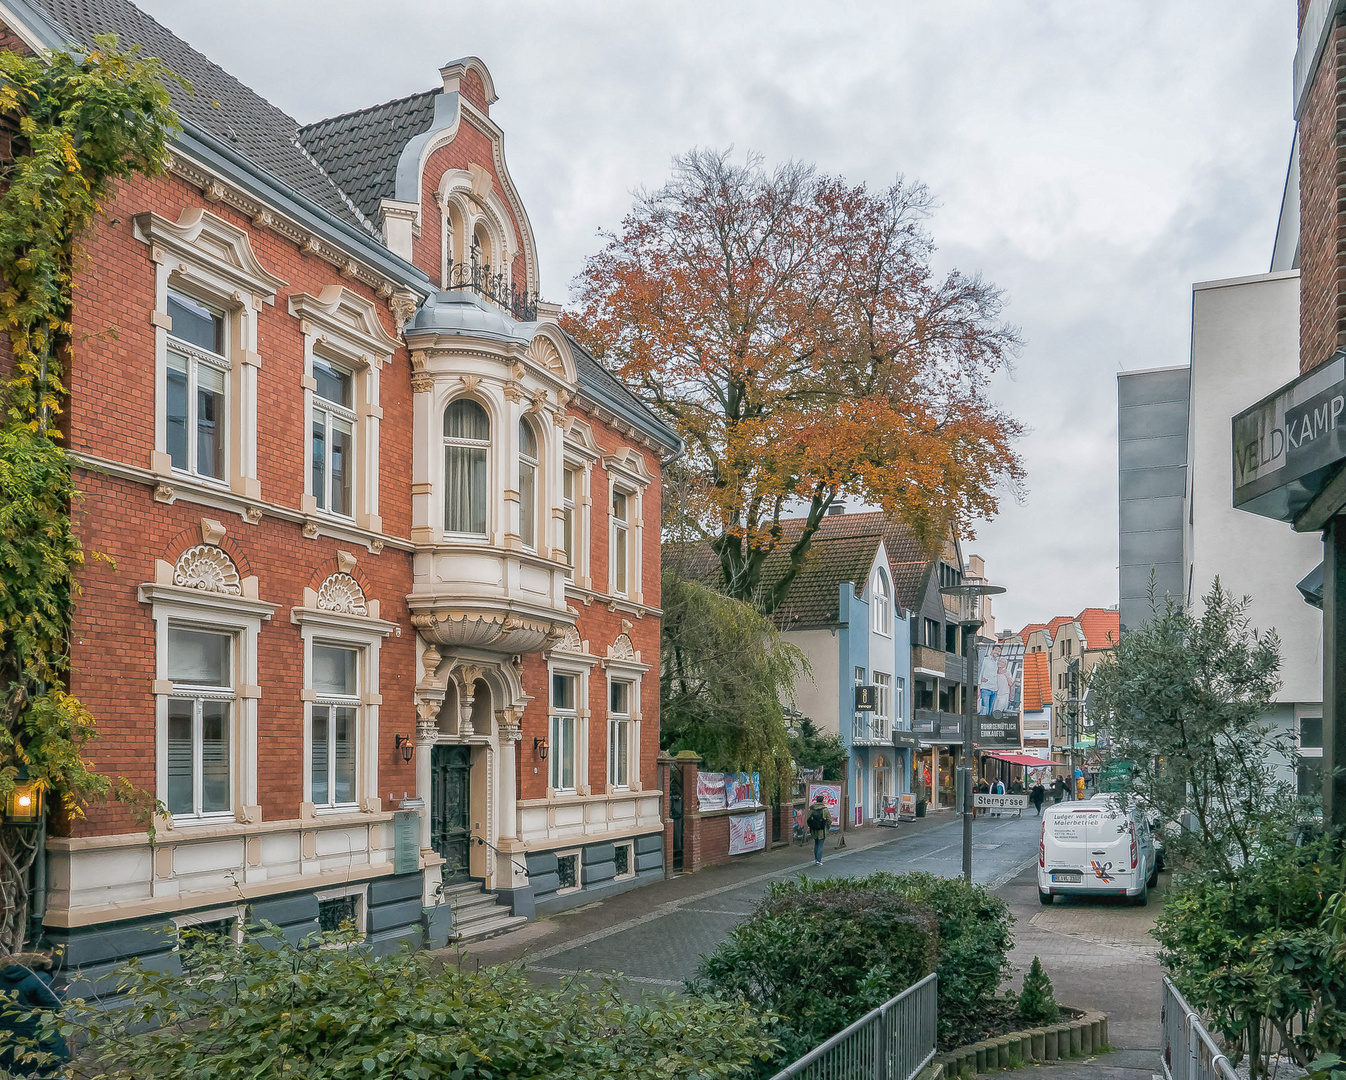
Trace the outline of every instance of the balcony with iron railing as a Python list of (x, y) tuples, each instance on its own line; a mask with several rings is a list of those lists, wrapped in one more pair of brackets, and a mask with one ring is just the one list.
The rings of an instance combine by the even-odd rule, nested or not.
[(851, 745), (889, 744), (891, 738), (890, 723), (888, 717), (864, 712), (856, 712), (853, 717)]
[(515, 288), (506, 272), (493, 270), (492, 265), (473, 262), (451, 264), (447, 289), (468, 289), (511, 314), (517, 320), (523, 322), (536, 321), (539, 298), (537, 293), (522, 292)]

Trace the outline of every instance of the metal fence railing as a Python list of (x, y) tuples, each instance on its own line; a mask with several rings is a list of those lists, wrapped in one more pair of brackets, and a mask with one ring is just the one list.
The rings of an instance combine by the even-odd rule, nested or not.
[(931, 974), (841, 1031), (777, 1074), (772, 1080), (911, 1080), (933, 1057), (936, 1051), (937, 1019), (937, 975)]
[(1163, 978), (1161, 1020), (1163, 1042), (1162, 1057), (1166, 1080), (1238, 1080), (1235, 1070), (1199, 1017), (1190, 1007), (1168, 977)]

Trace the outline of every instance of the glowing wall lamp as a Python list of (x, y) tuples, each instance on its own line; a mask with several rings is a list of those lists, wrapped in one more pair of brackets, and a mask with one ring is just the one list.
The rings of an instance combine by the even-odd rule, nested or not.
[(411, 763), (414, 753), (414, 744), (411, 736), (402, 734), (395, 734), (395, 748), (399, 749), (404, 762)]
[(534, 750), (540, 760), (546, 760), (548, 752), (548, 745), (545, 737), (534, 737)]
[(36, 824), (42, 819), (44, 802), (43, 790), (38, 782), (20, 778), (15, 784), (6, 801), (4, 816), (9, 823), (19, 825), (29, 825)]

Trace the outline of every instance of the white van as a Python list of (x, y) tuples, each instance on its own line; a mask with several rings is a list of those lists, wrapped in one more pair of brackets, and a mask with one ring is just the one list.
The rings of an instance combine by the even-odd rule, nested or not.
[(1158, 871), (1155, 845), (1145, 817), (1135, 806), (1124, 812), (1115, 795), (1103, 794), (1086, 801), (1067, 802), (1044, 808), (1040, 839), (1038, 875), (1039, 900), (1044, 905), (1052, 904), (1055, 895), (1109, 895), (1131, 897), (1139, 906), (1148, 902), (1148, 888), (1156, 884)]

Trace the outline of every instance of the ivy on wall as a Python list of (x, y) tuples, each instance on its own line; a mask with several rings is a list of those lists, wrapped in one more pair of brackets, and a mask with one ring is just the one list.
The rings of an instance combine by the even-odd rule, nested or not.
[[(0, 161), (0, 320), (11, 348), (13, 368), (0, 391), (0, 807), (22, 779), (33, 784), (69, 815), (79, 816), (89, 801), (111, 795), (142, 805), (146, 797), (121, 780), (117, 785), (91, 768), (82, 753), (95, 733), (95, 719), (68, 690), (70, 628), (85, 553), (72, 525), (71, 508), (79, 496), (59, 422), (68, 393), (64, 379), (71, 356), (80, 239), (89, 231), (117, 180), (136, 174), (157, 175), (165, 170), (167, 140), (177, 124), (165, 83), (174, 77), (161, 62), (121, 50), (114, 36), (101, 36), (92, 49), (60, 51), (36, 57), (0, 51), (0, 124), (11, 136), (11, 152)], [(37, 850), (38, 829), (0, 822), (0, 956), (22, 950), (27, 932), (30, 870)]]

